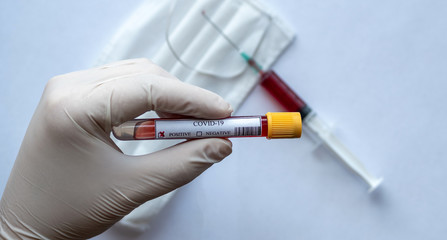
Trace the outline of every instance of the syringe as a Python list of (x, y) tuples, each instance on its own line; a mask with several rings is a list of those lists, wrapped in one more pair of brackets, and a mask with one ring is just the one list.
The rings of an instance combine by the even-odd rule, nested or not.
[(330, 131), (330, 129), (318, 115), (272, 70), (263, 71), (261, 65), (257, 63), (254, 59), (240, 49), (206, 14), (203, 10), (202, 14), (207, 21), (219, 32), (234, 49), (238, 51), (241, 57), (245, 59), (249, 66), (251, 66), (260, 76), (260, 83), (287, 111), (300, 112), (304, 123), (307, 128), (315, 136), (332, 152), (350, 169), (364, 180), (369, 186), (369, 192), (374, 191), (380, 184), (383, 180), (383, 178), (377, 178), (369, 173), (359, 159), (354, 156)]

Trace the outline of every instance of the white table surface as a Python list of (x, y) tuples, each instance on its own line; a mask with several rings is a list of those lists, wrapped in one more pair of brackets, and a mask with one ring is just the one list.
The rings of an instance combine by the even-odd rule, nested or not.
[[(334, 125), (334, 132), (364, 163), (373, 174), (382, 176), (386, 179), (377, 191), (368, 195), (366, 186), (322, 147), (317, 145), (305, 135), (299, 140), (235, 139), (232, 155), (207, 171), (191, 183), (181, 188), (168, 205), (153, 221), (152, 228), (143, 234), (133, 233), (114, 227), (94, 239), (409, 239), (445, 239), (447, 216), (446, 172), (447, 168), (447, 130), (445, 126), (447, 95), (447, 1), (399, 0), (390, 1), (264, 0), (273, 8), (280, 12), (298, 34), (295, 41), (273, 67), (323, 118)], [(128, 17), (141, 1), (19, 1), (0, 1), (0, 131), (2, 136), (0, 140), (0, 193), (4, 189), (27, 126), (36, 107), (46, 82), (52, 76), (89, 67), (122, 22)], [(258, 86), (238, 111), (236, 115), (251, 115), (284, 110), (263, 90)]]

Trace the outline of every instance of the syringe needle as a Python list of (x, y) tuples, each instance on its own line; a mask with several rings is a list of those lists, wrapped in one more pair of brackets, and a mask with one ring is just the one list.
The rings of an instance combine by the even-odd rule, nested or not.
[(223, 38), (234, 48), (249, 65), (250, 66), (256, 70), (259, 74), (263, 74), (262, 70), (262, 66), (260, 65), (252, 58), (247, 54), (245, 52), (241, 51), (239, 47), (225, 34), (219, 26), (210, 19), (204, 10), (202, 10), (202, 14), (204, 17)]

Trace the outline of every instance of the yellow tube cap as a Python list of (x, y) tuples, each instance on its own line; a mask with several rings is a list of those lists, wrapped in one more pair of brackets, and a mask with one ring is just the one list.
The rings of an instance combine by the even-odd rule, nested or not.
[(300, 138), (302, 130), (302, 123), (301, 116), (299, 112), (269, 112), (266, 114), (268, 125), (268, 132), (267, 137), (268, 139), (275, 138)]

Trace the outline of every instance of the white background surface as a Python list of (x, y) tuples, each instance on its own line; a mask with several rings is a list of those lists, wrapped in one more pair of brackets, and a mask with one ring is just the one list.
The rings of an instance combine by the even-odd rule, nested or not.
[[(446, 183), (447, 131), (445, 126), (447, 94), (447, 1), (356, 1), (264, 0), (285, 18), (297, 33), (295, 41), (273, 67), (322, 117), (335, 126), (334, 132), (365, 164), (372, 173), (386, 178), (383, 184), (374, 194), (368, 195), (366, 186), (333, 157), (309, 139), (308, 134), (299, 140), (235, 139), (232, 155), (180, 190), (166, 208), (153, 221), (152, 229), (143, 234), (137, 234), (115, 227), (94, 239), (443, 239), (447, 233)], [(0, 1), (0, 131), (2, 136), (0, 140), (0, 193), (4, 188), (27, 126), (37, 104), (47, 80), (55, 75), (90, 67), (116, 30), (141, 1)], [(236, 115), (254, 115), (283, 110), (262, 88), (256, 88)]]

